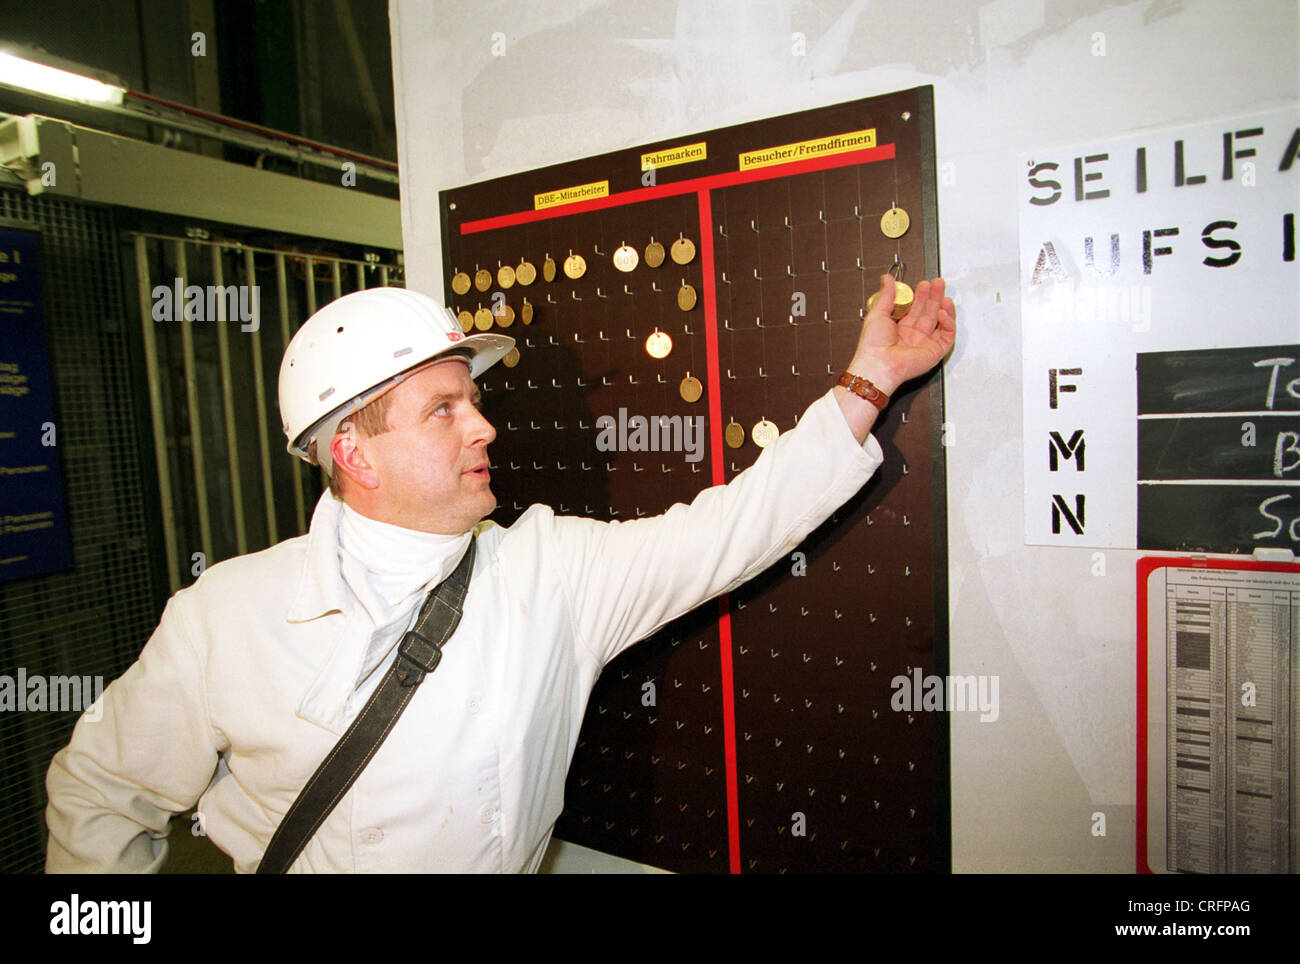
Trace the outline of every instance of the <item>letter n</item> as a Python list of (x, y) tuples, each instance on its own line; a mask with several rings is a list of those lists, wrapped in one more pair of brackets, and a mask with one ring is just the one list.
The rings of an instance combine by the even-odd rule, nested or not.
[(1052, 534), (1059, 534), (1061, 530), (1061, 518), (1063, 514), (1074, 533), (1080, 535), (1084, 534), (1085, 506), (1085, 494), (1079, 494), (1075, 495), (1075, 512), (1071, 511), (1061, 495), (1053, 493), (1052, 516)]

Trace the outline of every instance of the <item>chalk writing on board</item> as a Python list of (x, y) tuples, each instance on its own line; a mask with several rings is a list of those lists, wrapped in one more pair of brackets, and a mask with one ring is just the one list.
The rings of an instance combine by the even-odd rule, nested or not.
[(1250, 553), (1257, 546), (1300, 549), (1300, 345), (1271, 346), (1138, 354), (1138, 547), (1152, 549)]

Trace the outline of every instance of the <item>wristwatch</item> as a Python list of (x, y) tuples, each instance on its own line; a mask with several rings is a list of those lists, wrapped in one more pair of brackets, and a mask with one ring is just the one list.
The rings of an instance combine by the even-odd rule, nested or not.
[(883, 410), (889, 402), (889, 396), (880, 390), (869, 380), (845, 371), (840, 376), (837, 385), (842, 386), (875, 405), (878, 409)]

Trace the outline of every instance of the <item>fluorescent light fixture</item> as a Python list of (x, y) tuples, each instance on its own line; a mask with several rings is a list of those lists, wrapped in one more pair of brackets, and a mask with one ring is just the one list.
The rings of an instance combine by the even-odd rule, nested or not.
[(0, 51), (0, 84), (24, 89), (48, 96), (90, 104), (121, 105), (125, 91), (122, 87), (106, 84), (88, 77), (28, 60)]

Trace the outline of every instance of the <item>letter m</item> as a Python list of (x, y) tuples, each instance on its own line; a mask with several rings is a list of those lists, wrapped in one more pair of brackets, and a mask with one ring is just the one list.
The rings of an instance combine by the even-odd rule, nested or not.
[(1078, 471), (1085, 471), (1084, 454), (1085, 450), (1084, 433), (1082, 429), (1074, 431), (1068, 442), (1064, 441), (1059, 433), (1054, 431), (1050, 432), (1049, 457), (1050, 471), (1058, 471), (1058, 453), (1068, 461), (1073, 457)]
[(126, 934), (130, 933), (132, 917), (131, 910), (131, 903), (127, 901), (102, 901), (100, 905), (101, 911), (101, 934)]
[(54, 675), (49, 678), (49, 690), (50, 708), (64, 711), (76, 709), (82, 709), (89, 705), (89, 700), (84, 705), (81, 700), (81, 682), (80, 677)]
[(207, 321), (225, 321), (234, 319), (239, 317), (239, 287), (235, 285), (224, 286), (220, 285), (209, 285), (208, 289), (207, 308)]

